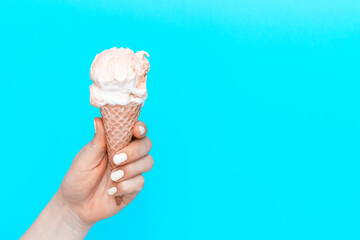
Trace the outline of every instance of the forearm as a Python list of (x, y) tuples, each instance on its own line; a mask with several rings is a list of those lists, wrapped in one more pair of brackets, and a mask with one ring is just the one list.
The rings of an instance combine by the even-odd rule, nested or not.
[(87, 225), (82, 223), (78, 217), (70, 210), (59, 196), (56, 194), (49, 203), (44, 209), (32, 225), (22, 237), (21, 240), (40, 239), (55, 240), (59, 239), (74, 240), (80, 240), (84, 239), (91, 227), (91, 225)]

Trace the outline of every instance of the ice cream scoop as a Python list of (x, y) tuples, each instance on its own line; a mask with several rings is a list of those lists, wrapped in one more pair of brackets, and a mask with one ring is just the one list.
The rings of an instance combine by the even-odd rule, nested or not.
[(96, 107), (102, 107), (106, 105), (114, 106), (117, 105), (127, 105), (132, 103), (141, 105), (142, 106), (147, 97), (146, 81), (148, 72), (150, 67), (148, 59), (144, 56), (150, 57), (145, 51), (139, 51), (135, 53), (128, 48), (117, 48), (115, 47), (108, 50), (106, 50), (97, 55), (93, 61), (90, 71), (90, 78), (93, 83), (90, 87), (90, 104)]

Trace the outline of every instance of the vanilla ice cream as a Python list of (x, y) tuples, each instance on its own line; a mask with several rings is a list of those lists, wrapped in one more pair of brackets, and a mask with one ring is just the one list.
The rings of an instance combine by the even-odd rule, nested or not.
[(117, 48), (115, 47), (108, 50), (106, 50), (97, 55), (93, 61), (90, 71), (90, 78), (93, 83), (90, 87), (90, 104), (99, 108), (105, 105), (126, 105), (133, 103), (143, 105), (147, 97), (146, 81), (148, 72), (150, 67), (148, 59), (144, 56), (150, 57), (145, 51), (139, 51), (135, 53), (128, 48)]

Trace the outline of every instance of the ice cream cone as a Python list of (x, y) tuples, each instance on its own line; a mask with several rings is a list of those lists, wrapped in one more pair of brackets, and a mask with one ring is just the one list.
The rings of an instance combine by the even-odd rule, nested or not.
[[(135, 53), (128, 48), (117, 48), (116, 47), (103, 51), (95, 57), (90, 69), (90, 78), (93, 83), (90, 87), (90, 104), (100, 109), (105, 129), (108, 159), (110, 166), (112, 170), (117, 167), (113, 161), (114, 155), (120, 151), (131, 142), (133, 135), (133, 128), (138, 119), (140, 113), (140, 109), (143, 105), (147, 97), (146, 81), (148, 72), (150, 67), (148, 59), (145, 56), (149, 57), (148, 53), (141, 51)], [(121, 197), (115, 197), (117, 206), (121, 204)]]
[[(105, 132), (107, 149), (108, 160), (112, 170), (116, 167), (116, 166), (113, 160), (114, 155), (128, 145), (129, 145), (132, 140), (133, 134), (133, 128), (137, 121), (139, 116), (140, 112), (141, 105), (131, 104), (125, 106), (119, 105), (112, 106), (110, 105), (106, 105), (100, 108), (101, 113), (103, 122), (105, 128)], [(121, 197), (115, 197), (117, 206), (121, 204)]]

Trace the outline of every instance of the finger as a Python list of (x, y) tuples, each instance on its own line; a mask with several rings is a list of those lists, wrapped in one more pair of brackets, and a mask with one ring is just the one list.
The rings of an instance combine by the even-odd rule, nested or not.
[(82, 159), (86, 160), (86, 164), (90, 166), (92, 165), (96, 166), (103, 158), (106, 152), (105, 132), (103, 124), (101, 118), (95, 118), (94, 121), (95, 134), (92, 140), (79, 152), (82, 157), (78, 159)]
[(125, 181), (126, 180), (143, 173), (150, 171), (153, 166), (154, 162), (153, 158), (149, 155), (148, 155), (138, 160), (130, 163), (123, 166), (119, 168), (114, 169), (110, 175), (111, 180), (115, 182)]
[(144, 183), (144, 178), (142, 175), (138, 175), (134, 177), (122, 182), (118, 183), (114, 186), (108, 189), (108, 194), (112, 196), (121, 196), (126, 194), (139, 192), (143, 189)]
[(106, 147), (105, 132), (104, 126), (101, 118), (95, 118), (94, 121), (94, 128), (95, 132), (93, 140), (89, 143), (89, 145), (94, 152), (98, 153), (102, 153), (106, 151)]
[(134, 161), (139, 159), (145, 156), (150, 152), (152, 145), (151, 140), (147, 137), (145, 137), (140, 139), (136, 139), (126, 147), (119, 152), (115, 154), (114, 158), (113, 156), (113, 161), (116, 165), (120, 166)]
[(134, 125), (133, 131), (135, 139), (136, 138), (141, 138), (145, 137), (148, 131), (146, 126), (143, 122), (139, 121)]

